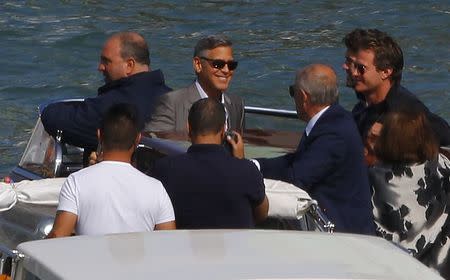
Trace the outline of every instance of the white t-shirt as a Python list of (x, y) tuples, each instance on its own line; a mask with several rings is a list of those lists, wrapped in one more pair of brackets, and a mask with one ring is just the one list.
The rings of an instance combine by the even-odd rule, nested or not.
[(144, 174), (127, 163), (115, 161), (104, 161), (74, 173), (69, 176), (63, 185), (60, 193), (58, 210), (70, 212), (77, 215), (76, 233), (80, 235), (97, 235), (111, 233), (130, 232), (153, 231), (156, 224), (164, 223), (175, 220), (172, 204), (166, 191), (160, 181)]

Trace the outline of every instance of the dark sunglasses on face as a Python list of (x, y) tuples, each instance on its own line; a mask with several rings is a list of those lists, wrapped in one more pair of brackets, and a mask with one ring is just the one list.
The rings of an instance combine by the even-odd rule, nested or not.
[(221, 69), (225, 67), (225, 65), (227, 65), (229, 70), (232, 71), (236, 69), (238, 65), (238, 62), (233, 60), (229, 61), (225, 61), (220, 59), (211, 59), (204, 57), (199, 57), (211, 63), (212, 66), (217, 69)]
[(359, 75), (364, 75), (367, 69), (367, 67), (365, 65), (358, 63), (354, 61), (348, 57), (347, 56), (345, 63), (351, 70), (356, 69), (357, 73), (361, 74)]
[(294, 85), (290, 85), (289, 88), (289, 93), (291, 97), (294, 97), (295, 93), (295, 86)]

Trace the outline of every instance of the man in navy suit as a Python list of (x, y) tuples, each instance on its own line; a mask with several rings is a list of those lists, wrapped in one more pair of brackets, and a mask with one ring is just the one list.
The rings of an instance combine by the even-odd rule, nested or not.
[(151, 109), (154, 105), (154, 98), (171, 90), (165, 85), (163, 73), (159, 70), (151, 71), (148, 46), (144, 38), (136, 32), (121, 32), (113, 35), (106, 41), (101, 53), (98, 69), (104, 76), (105, 85), (98, 89), (98, 96), (86, 99), (81, 102), (61, 102), (48, 105), (42, 112), (41, 119), (45, 129), (50, 135), (56, 136), (58, 130), (62, 131), (62, 141), (77, 146), (85, 148), (85, 151), (96, 150), (98, 142), (96, 132), (99, 127), (103, 115), (112, 105), (120, 103), (127, 103), (135, 105), (138, 110), (138, 117), (139, 127), (143, 127), (144, 122), (149, 120), (151, 115)]
[(299, 118), (307, 123), (305, 132), (296, 151), (281, 157), (269, 159), (258, 159), (260, 170), (265, 178), (277, 179), (291, 183), (307, 191), (313, 199), (317, 200), (320, 206), (328, 217), (335, 225), (335, 231), (368, 234), (374, 234), (374, 228), (367, 170), (363, 160), (363, 145), (356, 126), (350, 113), (338, 105), (337, 77), (332, 68), (326, 65), (314, 64), (297, 71), (295, 83), (291, 88), (290, 94), (294, 99)]

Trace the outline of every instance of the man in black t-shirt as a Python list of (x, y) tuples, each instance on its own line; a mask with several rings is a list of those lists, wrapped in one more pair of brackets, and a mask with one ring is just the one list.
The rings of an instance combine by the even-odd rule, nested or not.
[[(188, 130), (192, 144), (186, 154), (164, 158), (156, 162), (151, 175), (161, 181), (166, 189), (172, 201), (178, 228), (185, 229), (234, 228), (253, 228), (256, 222), (262, 221), (267, 217), (268, 209), (268, 202), (262, 176), (254, 164), (248, 160), (235, 158), (221, 145), (225, 135), (225, 111), (222, 104), (213, 99), (201, 99), (193, 104), (189, 112), (188, 121)], [(235, 133), (237, 139), (229, 139), (226, 141), (242, 141), (241, 135)]]
[(347, 85), (355, 90), (360, 101), (355, 106), (352, 111), (353, 115), (363, 139), (365, 140), (371, 128), (376, 122), (382, 123), (384, 116), (388, 113), (400, 109), (404, 107), (408, 108), (413, 107), (421, 109), (426, 115), (430, 123), (441, 146), (450, 146), (450, 127), (445, 120), (429, 111), (428, 109), (416, 96), (400, 85), (404, 63), (402, 50), (396, 41), (387, 34), (376, 29), (355, 29), (344, 37), (343, 41), (347, 48), (346, 55), (346, 59), (343, 67), (347, 74)]

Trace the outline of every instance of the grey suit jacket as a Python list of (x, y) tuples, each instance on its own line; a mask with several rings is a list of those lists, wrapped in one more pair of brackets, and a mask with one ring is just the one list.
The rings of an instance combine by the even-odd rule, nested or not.
[[(145, 131), (187, 131), (187, 126), (188, 116), (189, 110), (193, 103), (200, 99), (200, 95), (194, 83), (189, 86), (189, 87), (169, 92), (160, 96), (151, 118), (149, 122), (146, 122)], [(228, 112), (231, 129), (241, 133), (244, 127), (244, 104), (241, 97), (234, 95), (224, 94), (224, 98), (225, 106)]]

